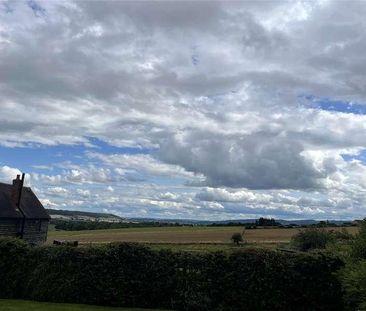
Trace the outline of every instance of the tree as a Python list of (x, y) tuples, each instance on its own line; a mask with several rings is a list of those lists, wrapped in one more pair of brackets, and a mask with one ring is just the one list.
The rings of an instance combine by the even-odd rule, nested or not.
[(256, 221), (256, 226), (277, 226), (281, 225), (280, 223), (276, 222), (277, 221), (273, 218), (264, 218), (262, 217), (257, 220)]
[(239, 245), (239, 243), (243, 241), (243, 234), (239, 233), (234, 233), (231, 238), (232, 241), (238, 245)]
[(302, 251), (308, 251), (314, 249), (325, 249), (328, 243), (334, 241), (334, 236), (326, 230), (321, 228), (308, 228), (310, 229), (300, 230), (292, 239), (292, 244), (298, 249)]

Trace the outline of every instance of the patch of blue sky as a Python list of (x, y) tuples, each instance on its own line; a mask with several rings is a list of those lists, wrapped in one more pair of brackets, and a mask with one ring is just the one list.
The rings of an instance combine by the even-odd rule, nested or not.
[(359, 103), (350, 101), (345, 101), (333, 100), (328, 98), (324, 98), (318, 97), (311, 95), (301, 95), (299, 99), (306, 99), (305, 103), (303, 103), (306, 107), (338, 112), (346, 113), (359, 114), (366, 114), (366, 104)]
[(97, 138), (93, 137), (87, 137), (87, 138), (92, 147), (88, 149), (91, 150), (100, 151), (105, 154), (150, 154), (154, 151), (153, 149), (136, 147), (117, 147), (109, 144)]
[(58, 174), (63, 170), (61, 163), (69, 163), (73, 165), (84, 165), (93, 162), (84, 155), (88, 151), (106, 154), (148, 154), (152, 152), (150, 149), (125, 147), (115, 147), (96, 138), (88, 137), (91, 146), (82, 144), (72, 145), (63, 145), (63, 144), (54, 146), (44, 145), (29, 145), (25, 147), (8, 147), (0, 146), (0, 165), (5, 165), (17, 168), (25, 172), (36, 171), (43, 171), (46, 169), (52, 169), (52, 172)]
[(34, 171), (36, 167), (43, 168), (47, 168), (47, 167), (57, 170), (55, 164), (67, 161), (71, 161), (75, 164), (80, 164), (84, 161), (79, 156), (83, 154), (83, 147), (79, 145), (72, 146), (60, 145), (56, 146), (38, 145), (39, 146), (17, 147), (12, 148), (0, 146), (0, 164), (17, 168), (25, 172)]
[(366, 163), (366, 149), (361, 150), (359, 153), (355, 155), (343, 154), (341, 155), (344, 160), (347, 161), (358, 160), (364, 162), (362, 163)]

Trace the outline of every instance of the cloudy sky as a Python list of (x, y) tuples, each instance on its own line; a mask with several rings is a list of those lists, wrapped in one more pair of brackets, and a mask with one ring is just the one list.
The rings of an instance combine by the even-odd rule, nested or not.
[(121, 216), (205, 219), (233, 219), (266, 216), (288, 219), (350, 219), (366, 216), (366, 3), (361, 1), (287, 1), (205, 2), (39, 1), (0, 1), (0, 181), (9, 183), (18, 171), (27, 172), (27, 181), (47, 208), (112, 212)]

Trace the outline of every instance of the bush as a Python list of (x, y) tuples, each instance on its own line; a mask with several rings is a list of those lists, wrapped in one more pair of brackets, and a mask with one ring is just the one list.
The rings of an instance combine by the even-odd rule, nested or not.
[(3, 298), (14, 298), (20, 295), (22, 283), (20, 281), (27, 269), (28, 252), (29, 250), (27, 245), (24, 241), (17, 239), (0, 239), (0, 296)]
[(336, 240), (341, 241), (349, 241), (354, 239), (355, 238), (352, 234), (348, 232), (346, 228), (342, 228), (339, 232), (339, 230), (330, 230), (329, 232), (333, 235)]
[(351, 310), (366, 310), (366, 260), (361, 260), (360, 262), (348, 264), (346, 268), (342, 272), (342, 281), (345, 292), (345, 302), (347, 307)]
[(330, 233), (324, 229), (314, 228), (308, 228), (310, 229), (300, 230), (292, 239), (292, 244), (298, 249), (302, 251), (307, 251), (315, 249), (325, 249), (329, 243), (334, 241), (334, 236)]
[(359, 233), (355, 237), (351, 244), (350, 256), (347, 263), (346, 267), (340, 275), (345, 294), (344, 298), (347, 308), (351, 310), (366, 310), (366, 220), (361, 221)]
[(103, 246), (86, 247), (48, 246), (31, 248), (17, 241), (0, 242), (1, 267), (0, 272), (0, 298), (16, 298), (60, 302), (81, 303), (128, 307), (143, 307), (184, 310), (342, 310), (342, 294), (340, 284), (334, 273), (344, 265), (340, 259), (324, 254), (289, 254), (268, 250), (248, 249), (228, 255), (221, 253), (203, 254), (181, 253), (166, 251), (157, 251), (135, 244), (114, 244)]
[(353, 259), (353, 260), (366, 259), (366, 220), (363, 220), (360, 224), (360, 226), (359, 233), (355, 236), (354, 240), (351, 245), (351, 250), (350, 254)]
[(243, 241), (243, 238), (241, 233), (234, 233), (231, 238), (232, 241), (238, 245), (239, 245), (239, 243)]

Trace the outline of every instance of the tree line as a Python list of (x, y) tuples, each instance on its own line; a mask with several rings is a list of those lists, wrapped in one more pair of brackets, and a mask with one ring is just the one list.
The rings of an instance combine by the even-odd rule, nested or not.
[[(175, 222), (149, 221), (135, 222), (118, 222), (96, 221), (67, 220), (53, 219), (51, 220), (51, 224), (55, 225), (56, 230), (74, 231), (89, 230), (112, 229), (146, 227), (172, 227), (191, 226), (189, 227), (198, 226), (218, 227), (229, 226), (236, 227), (240, 226), (246, 229), (269, 228), (315, 228), (338, 227), (338, 224), (327, 221), (320, 221), (314, 224), (302, 225), (292, 224), (284, 225), (272, 218), (264, 218), (262, 217), (251, 223), (243, 222), (228, 222), (222, 223), (200, 224), (186, 224)], [(352, 226), (351, 222), (350, 223), (342, 224), (342, 226)]]
[(86, 221), (64, 220), (52, 220), (51, 222), (55, 227), (56, 230), (75, 231), (89, 230), (112, 229), (130, 228), (147, 227), (169, 227), (190, 226), (194, 225), (185, 225), (177, 223), (155, 222), (116, 222), (94, 221)]

